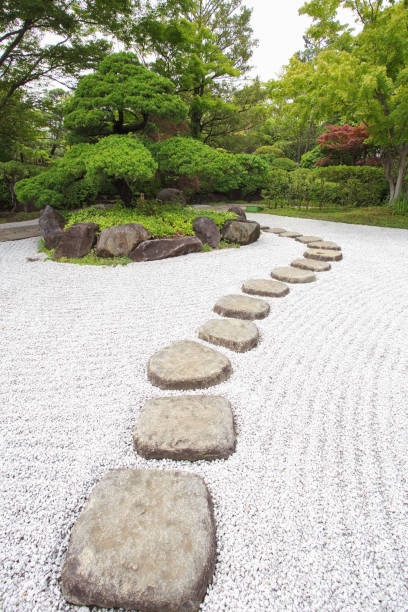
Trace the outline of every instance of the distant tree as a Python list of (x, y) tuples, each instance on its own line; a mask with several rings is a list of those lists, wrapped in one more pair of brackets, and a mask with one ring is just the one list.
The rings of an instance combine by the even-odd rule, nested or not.
[(54, 157), (58, 151), (63, 151), (64, 140), (66, 133), (64, 126), (64, 108), (69, 96), (68, 92), (60, 88), (44, 91), (44, 96), (39, 100), (38, 105), (40, 111), (42, 112), (44, 127), (46, 131), (46, 141), (49, 148), (49, 153), (50, 157)]
[(187, 115), (187, 107), (175, 93), (175, 88), (171, 81), (142, 66), (134, 54), (122, 52), (107, 56), (99, 65), (97, 70), (93, 73), (82, 77), (76, 90), (66, 106), (65, 126), (73, 135), (75, 140), (93, 140), (109, 134), (126, 134), (143, 131), (152, 117), (164, 118), (177, 122), (183, 121)]
[(337, 165), (341, 164), (354, 165), (358, 164), (362, 165), (367, 157), (369, 152), (373, 148), (368, 145), (367, 141), (370, 135), (365, 125), (353, 126), (348, 124), (337, 126), (327, 126), (325, 132), (316, 139), (319, 144), (323, 155), (327, 154), (316, 161), (316, 165)]

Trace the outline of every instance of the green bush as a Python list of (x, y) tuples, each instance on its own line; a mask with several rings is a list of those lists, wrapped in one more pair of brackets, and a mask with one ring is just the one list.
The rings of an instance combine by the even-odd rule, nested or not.
[(380, 205), (383, 201), (388, 191), (388, 185), (382, 168), (366, 166), (328, 166), (315, 168), (313, 171), (314, 176), (319, 179), (339, 184), (342, 192), (341, 196), (343, 205), (363, 206), (374, 205)]
[(292, 160), (288, 158), (282, 157), (277, 157), (272, 161), (271, 165), (273, 168), (277, 168), (282, 170), (291, 171), (295, 170), (298, 167), (296, 163)]
[[(236, 189), (241, 190), (244, 196), (251, 194), (254, 194), (264, 187), (268, 183), (270, 170), (269, 165), (266, 160), (261, 157), (250, 154), (236, 154), (233, 159), (238, 164), (237, 185)], [(229, 155), (229, 159), (231, 159), (231, 155)]]
[(313, 168), (315, 164), (318, 160), (322, 158), (322, 154), (321, 149), (319, 145), (318, 145), (312, 149), (301, 156), (300, 167), (309, 169)]
[(281, 148), (275, 145), (265, 145), (256, 149), (254, 152), (255, 155), (267, 155), (268, 157), (275, 158), (280, 158), (284, 157), (284, 153)]

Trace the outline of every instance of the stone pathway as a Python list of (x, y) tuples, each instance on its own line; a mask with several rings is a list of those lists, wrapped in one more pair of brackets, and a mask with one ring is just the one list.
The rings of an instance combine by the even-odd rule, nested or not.
[[(216, 546), (212, 503), (204, 481), (200, 477), (187, 472), (126, 469), (109, 472), (96, 486), (73, 529), (62, 573), (62, 590), (66, 600), (76, 604), (146, 610), (174, 610), (197, 611), (213, 576)], [(233, 452), (236, 444), (232, 407), (225, 397), (206, 395), (185, 395), (154, 398), (147, 401), (140, 413), (133, 432), (134, 450), (147, 459), (198, 460), (227, 459)], [(231, 361), (223, 354), (198, 342), (183, 339), (162, 349), (149, 358), (146, 374), (152, 385), (164, 389), (200, 389), (217, 385), (232, 375)], [(256, 347), (260, 339), (259, 331), (253, 320), (268, 317), (271, 305), (265, 300), (238, 294), (222, 296), (212, 310), (224, 318), (209, 320), (198, 329), (198, 337), (202, 340), (241, 353)], [(273, 268), (271, 275), (275, 280), (252, 278), (242, 284), (242, 292), (274, 298), (286, 296), (290, 291), (285, 283), (308, 283), (317, 280), (313, 272), (331, 269), (327, 261), (337, 261), (343, 256), (334, 243), (326, 243), (319, 238), (275, 228), (270, 231), (280, 237), (294, 238), (302, 244), (319, 248), (308, 248), (303, 259), (296, 259), (290, 266)]]
[(38, 219), (34, 219), (32, 220), (0, 224), (0, 242), (7, 241), (12, 241), (16, 240), (23, 239), (40, 236), (40, 228)]

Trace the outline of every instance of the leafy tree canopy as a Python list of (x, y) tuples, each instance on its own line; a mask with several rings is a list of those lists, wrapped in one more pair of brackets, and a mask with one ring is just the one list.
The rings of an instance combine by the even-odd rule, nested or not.
[(110, 134), (125, 134), (142, 130), (146, 127), (151, 116), (170, 119), (176, 122), (184, 120), (187, 114), (187, 107), (175, 93), (175, 88), (171, 81), (142, 66), (134, 54), (122, 52), (107, 56), (100, 64), (97, 71), (81, 78), (77, 88), (66, 108), (65, 128), (70, 129), (76, 138), (89, 139)]

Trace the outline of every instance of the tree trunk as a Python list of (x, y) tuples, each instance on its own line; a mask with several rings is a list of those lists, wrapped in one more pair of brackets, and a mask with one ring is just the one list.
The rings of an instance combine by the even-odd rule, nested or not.
[(118, 191), (118, 193), (125, 206), (131, 207), (133, 198), (133, 193), (128, 184), (124, 179), (117, 179), (113, 182)]
[(407, 170), (408, 154), (408, 143), (400, 146), (394, 154), (390, 151), (384, 154), (382, 158), (382, 161), (386, 178), (389, 185), (390, 193), (389, 202), (393, 203), (401, 197), (405, 174)]

